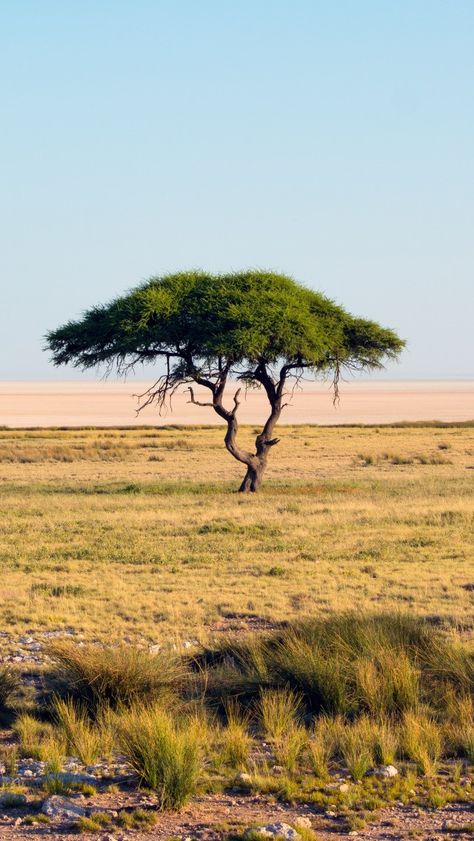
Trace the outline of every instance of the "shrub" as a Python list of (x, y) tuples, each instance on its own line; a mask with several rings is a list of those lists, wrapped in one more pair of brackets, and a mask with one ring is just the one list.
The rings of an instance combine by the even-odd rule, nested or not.
[(178, 809), (184, 804), (195, 790), (199, 769), (199, 745), (196, 729), (188, 723), (188, 727), (178, 726), (167, 712), (157, 705), (149, 708), (139, 707), (133, 708), (122, 716), (120, 723), (120, 733), (122, 750), (127, 760), (139, 776), (140, 782), (155, 790), (160, 797), (160, 809)]
[(68, 643), (57, 643), (49, 648), (49, 652), (56, 663), (57, 669), (49, 677), (50, 683), (57, 694), (63, 697), (73, 697), (94, 712), (107, 705), (115, 708), (143, 700), (170, 699), (178, 684), (182, 673), (182, 666), (178, 664), (177, 658), (167, 654), (153, 655), (133, 647), (125, 645), (112, 648), (90, 645), (81, 647)]

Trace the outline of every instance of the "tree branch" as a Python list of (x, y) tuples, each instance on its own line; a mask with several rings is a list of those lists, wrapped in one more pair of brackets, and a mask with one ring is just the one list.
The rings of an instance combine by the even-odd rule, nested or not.
[(214, 408), (214, 404), (209, 402), (201, 402), (196, 400), (194, 395), (194, 391), (192, 387), (190, 386), (189, 385), (188, 390), (190, 393), (190, 398), (187, 402), (198, 406)]

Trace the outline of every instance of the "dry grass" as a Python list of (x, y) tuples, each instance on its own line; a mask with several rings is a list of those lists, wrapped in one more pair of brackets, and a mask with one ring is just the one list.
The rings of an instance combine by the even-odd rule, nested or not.
[[(214, 428), (174, 429), (0, 431), (0, 505), (2, 520), (0, 555), (4, 571), (0, 603), (0, 626), (15, 635), (26, 630), (36, 632), (71, 628), (87, 639), (163, 642), (204, 639), (219, 629), (231, 630), (257, 622), (275, 622), (310, 614), (323, 616), (358, 605), (362, 610), (405, 609), (471, 630), (474, 625), (472, 558), (474, 431), (471, 427), (340, 428), (288, 427), (281, 429), (281, 443), (274, 453), (262, 494), (249, 498), (233, 493), (242, 471), (222, 448), (222, 430)], [(250, 440), (252, 429), (242, 429), (243, 442)], [(361, 687), (371, 678), (361, 673)]]

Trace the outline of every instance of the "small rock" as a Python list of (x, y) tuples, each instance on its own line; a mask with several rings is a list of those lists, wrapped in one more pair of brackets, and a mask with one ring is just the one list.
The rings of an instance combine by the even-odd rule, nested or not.
[(300, 837), (299, 833), (291, 826), (283, 822), (277, 822), (275, 823), (266, 825), (257, 829), (257, 832), (261, 835), (269, 838), (280, 837), (288, 841), (298, 841)]
[(336, 812), (331, 810), (329, 810), (325, 812), (325, 816), (330, 817), (336, 817)]
[(338, 790), (342, 793), (349, 791), (350, 787), (348, 783), (342, 783), (338, 786)]
[(60, 795), (52, 795), (43, 802), (42, 807), (42, 812), (50, 817), (61, 817), (75, 819), (86, 815), (86, 809), (84, 808), (78, 803)]
[(29, 769), (27, 769), (22, 772), (22, 776), (29, 778), (31, 778), (35, 775), (34, 774), (33, 770)]
[(391, 778), (398, 775), (398, 769), (394, 767), (395, 766), (391, 765), (382, 766), (374, 770), (375, 775), (387, 778)]
[(235, 779), (236, 783), (242, 784), (244, 785), (248, 785), (252, 782), (252, 778), (251, 775), (245, 772), (240, 772), (236, 777)]
[(284, 774), (285, 770), (283, 766), (279, 765), (274, 765), (272, 768), (272, 773), (275, 775), (280, 775)]

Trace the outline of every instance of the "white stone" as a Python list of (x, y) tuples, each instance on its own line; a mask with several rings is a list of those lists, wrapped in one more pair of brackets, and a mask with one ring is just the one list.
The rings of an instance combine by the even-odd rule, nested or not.
[(285, 839), (285, 841), (298, 841), (300, 837), (299, 833), (291, 826), (283, 822), (275, 822), (275, 823), (266, 825), (257, 829), (258, 834), (269, 838), (280, 837)]
[(394, 766), (390, 764), (391, 765), (382, 766), (376, 769), (375, 770), (375, 774), (386, 778), (390, 778), (394, 777), (398, 775), (398, 770)]
[(59, 795), (52, 795), (43, 802), (42, 807), (42, 812), (50, 817), (59, 817), (75, 819), (86, 815), (86, 809), (82, 807), (79, 803)]

